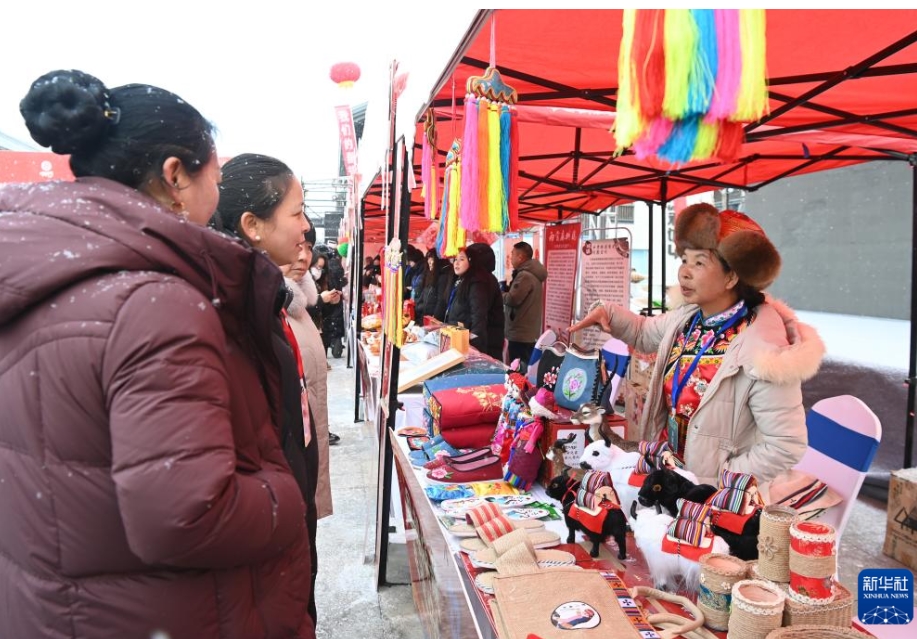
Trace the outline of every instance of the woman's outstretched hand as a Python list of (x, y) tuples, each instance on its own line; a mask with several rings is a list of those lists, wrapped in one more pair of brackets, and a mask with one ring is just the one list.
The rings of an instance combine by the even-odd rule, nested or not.
[(610, 319), (604, 305), (598, 305), (590, 311), (580, 320), (571, 325), (567, 332), (571, 333), (593, 326), (598, 325), (603, 332), (611, 334)]

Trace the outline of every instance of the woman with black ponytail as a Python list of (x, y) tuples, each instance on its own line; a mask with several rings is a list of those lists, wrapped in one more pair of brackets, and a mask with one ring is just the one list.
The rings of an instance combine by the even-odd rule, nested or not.
[(75, 181), (4, 186), (0, 191), (0, 468), (3, 521), (0, 534), (0, 637), (136, 637), (315, 638), (314, 623), (307, 610), (311, 595), (311, 556), (303, 493), (281, 446), (281, 372), (271, 338), (276, 324), (275, 299), (283, 277), (267, 256), (204, 226), (218, 205), (220, 173), (210, 125), (194, 107), (162, 88), (137, 84), (108, 89), (99, 79), (79, 71), (53, 71), (34, 81), (19, 108), (35, 141), (69, 156)]

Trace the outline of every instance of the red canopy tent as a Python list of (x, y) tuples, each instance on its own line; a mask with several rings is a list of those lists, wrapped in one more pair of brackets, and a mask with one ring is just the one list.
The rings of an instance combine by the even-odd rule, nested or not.
[[(614, 156), (615, 141), (607, 128), (546, 125), (520, 120), (519, 183), (520, 216), (531, 221), (552, 221), (634, 200), (663, 201), (701, 191), (729, 187), (754, 191), (781, 178), (878, 159), (907, 160), (917, 149), (917, 27), (917, 10), (767, 10), (767, 64), (771, 114), (746, 128), (747, 140), (736, 163), (700, 162), (674, 167), (657, 160), (638, 161), (633, 155)], [(439, 129), (438, 150), (442, 157), (452, 142), (454, 117), (460, 119), (466, 78), (484, 73), (492, 56), (503, 77), (518, 91), (519, 105), (615, 112), (618, 54), (622, 32), (622, 10), (508, 10), (482, 11), (436, 86), (427, 105), (435, 109)], [(423, 124), (419, 124), (414, 148), (420, 147)], [(495, 20), (492, 52), (490, 18)]]
[(69, 166), (69, 156), (58, 155), (50, 152), (0, 151), (0, 182), (39, 182), (59, 179), (70, 180), (74, 179)]
[[(615, 141), (607, 126), (575, 124), (562, 110), (559, 116), (566, 126), (519, 120), (519, 217), (531, 222), (555, 222), (580, 213), (596, 213), (609, 206), (636, 200), (660, 204), (693, 193), (731, 187), (753, 192), (786, 177), (876, 160), (905, 161), (917, 166), (917, 10), (767, 10), (767, 66), (770, 114), (746, 127), (746, 141), (735, 163), (708, 161), (672, 166), (653, 159), (640, 161), (628, 153), (615, 157)], [(505, 80), (517, 90), (520, 106), (547, 110), (580, 109), (613, 117), (616, 106), (618, 53), (622, 34), (622, 10), (527, 10), (505, 9), (479, 12), (416, 119), (414, 167), (418, 184), (424, 112), (433, 107), (438, 129), (437, 151), (441, 159), (462, 130), (461, 113), (466, 79), (482, 75), (492, 58)], [(917, 324), (912, 323), (905, 466), (911, 466), (917, 361)], [(379, 177), (363, 201), (368, 228), (382, 212), (375, 199), (382, 191)], [(423, 216), (419, 188), (412, 192), (411, 216)], [(917, 317), (917, 299), (912, 286), (912, 318)], [(917, 261), (912, 263), (912, 284), (917, 281)]]

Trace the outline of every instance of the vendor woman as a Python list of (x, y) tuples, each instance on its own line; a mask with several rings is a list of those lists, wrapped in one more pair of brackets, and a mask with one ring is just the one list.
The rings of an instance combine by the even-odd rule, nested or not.
[(677, 278), (685, 304), (656, 317), (642, 317), (614, 304), (596, 305), (570, 332), (597, 324), (641, 353), (656, 353), (656, 361), (636, 439), (665, 439), (701, 482), (717, 485), (722, 470), (754, 474), (760, 483), (797, 464), (807, 447), (807, 432), (800, 384), (817, 373), (825, 348), (813, 327), (798, 322), (790, 308), (761, 293), (778, 277), (781, 257), (760, 226), (744, 214), (729, 210), (721, 212), (709, 204), (695, 204), (684, 209), (675, 220), (675, 246), (682, 261)]

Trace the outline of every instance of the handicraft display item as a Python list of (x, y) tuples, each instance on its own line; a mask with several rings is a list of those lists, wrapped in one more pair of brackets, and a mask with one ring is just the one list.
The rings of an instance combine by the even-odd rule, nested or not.
[(757, 121), (769, 111), (766, 66), (765, 10), (761, 9), (624, 9), (623, 30), (618, 63), (617, 115), (614, 133), (619, 154), (630, 147), (638, 158), (656, 157), (676, 165), (715, 157), (722, 161), (735, 161), (744, 139), (743, 123)]

